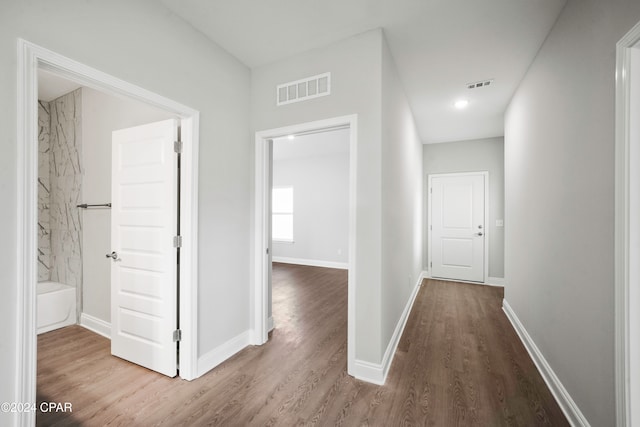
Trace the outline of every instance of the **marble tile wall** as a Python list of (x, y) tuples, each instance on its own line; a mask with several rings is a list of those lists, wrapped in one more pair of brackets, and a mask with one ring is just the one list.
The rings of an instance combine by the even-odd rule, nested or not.
[[(81, 154), (81, 88), (48, 103), (48, 108), (50, 119), (49, 146), (49, 192), (48, 209), (42, 219), (43, 225), (49, 222), (50, 243), (49, 260), (50, 266), (49, 271), (51, 280), (79, 287), (82, 281), (82, 231), (81, 212), (77, 206), (82, 200), (81, 187), (82, 179)], [(46, 243), (39, 251), (45, 252)]]
[(50, 280), (51, 274), (51, 235), (49, 206), (50, 202), (50, 122), (49, 102), (39, 101), (38, 118), (39, 133), (38, 140), (38, 216), (38, 281), (43, 281)]

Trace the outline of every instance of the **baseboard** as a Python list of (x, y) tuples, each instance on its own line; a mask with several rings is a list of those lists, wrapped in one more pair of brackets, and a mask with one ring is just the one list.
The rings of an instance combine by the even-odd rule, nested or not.
[(504, 287), (504, 279), (495, 277), (487, 277), (487, 280), (484, 282), (477, 282), (458, 279), (442, 278), (440, 277), (434, 278), (430, 275), (428, 271), (423, 272), (425, 278), (433, 279), (435, 280), (448, 282), (469, 284), (489, 286)]
[(424, 270), (423, 272), (422, 270), (422, 274), (421, 276), (423, 279), (428, 278), (426, 279), (431, 278), (430, 272), (428, 270)]
[(384, 355), (380, 364), (373, 363), (356, 359), (354, 362), (353, 376), (360, 380), (379, 385), (384, 385), (388, 372), (390, 368), (407, 321), (423, 279), (425, 278), (425, 272), (422, 272), (403, 311), (388, 345)]
[(384, 385), (386, 379), (386, 375), (384, 373), (384, 368), (382, 364), (378, 364), (356, 359), (354, 362), (352, 375), (357, 379), (370, 383), (378, 385)]
[(273, 256), (272, 261), (274, 262), (290, 264), (311, 266), (340, 269), (348, 269), (348, 263), (318, 260), (306, 259), (283, 257), (279, 257)]
[(270, 316), (267, 321), (268, 332), (271, 332), (274, 328), (274, 321), (272, 316)]
[(107, 338), (110, 339), (111, 329), (111, 325), (110, 323), (92, 316), (85, 313), (81, 313), (80, 318), (80, 326)]
[(245, 331), (203, 355), (198, 358), (197, 365), (197, 378), (205, 374), (244, 348), (251, 344), (251, 331)]
[(573, 426), (578, 426), (589, 427), (590, 425), (555, 373), (551, 367), (506, 300), (503, 299), (503, 310), (520, 338), (543, 378), (569, 422)]

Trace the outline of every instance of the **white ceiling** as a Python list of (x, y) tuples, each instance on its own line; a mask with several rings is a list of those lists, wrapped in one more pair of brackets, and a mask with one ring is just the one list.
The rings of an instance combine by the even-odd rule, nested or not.
[(49, 102), (57, 98), (81, 87), (81, 85), (75, 82), (62, 78), (57, 75), (42, 69), (38, 69), (38, 99), (44, 101)]
[[(383, 28), (424, 143), (430, 143), (490, 137), (503, 135), (503, 115), (510, 99), (567, 0), (273, 0), (160, 0), (170, 9), (251, 68), (263, 65), (379, 27)], [(486, 88), (466, 90), (466, 83), (484, 79), (495, 79), (494, 84)], [(469, 108), (461, 111), (454, 109), (453, 104), (458, 97), (470, 100)]]

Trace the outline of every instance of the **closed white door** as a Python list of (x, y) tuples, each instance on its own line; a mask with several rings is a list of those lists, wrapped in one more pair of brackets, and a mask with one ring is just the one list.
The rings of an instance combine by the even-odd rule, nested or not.
[(174, 339), (177, 321), (177, 250), (174, 246), (174, 238), (177, 234), (178, 212), (177, 155), (174, 151), (174, 143), (178, 135), (178, 120), (171, 119), (164, 121), (112, 132), (112, 200), (111, 233), (112, 254), (111, 265), (111, 351), (114, 355), (171, 377), (177, 376), (177, 344)]
[(485, 241), (486, 237), (485, 226), (485, 174), (466, 174), (462, 175), (432, 176), (430, 192), (431, 204), (431, 224), (430, 228), (431, 250), (431, 277), (470, 281), (484, 282), (485, 250)]

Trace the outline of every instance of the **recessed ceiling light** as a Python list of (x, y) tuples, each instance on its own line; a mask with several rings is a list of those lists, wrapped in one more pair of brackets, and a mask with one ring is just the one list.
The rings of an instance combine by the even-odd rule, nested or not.
[(288, 135), (288, 140), (294, 140), (295, 136), (293, 135)]
[(455, 108), (459, 109), (463, 109), (467, 107), (469, 105), (469, 101), (465, 99), (461, 99), (463, 100), (459, 100), (454, 103)]

